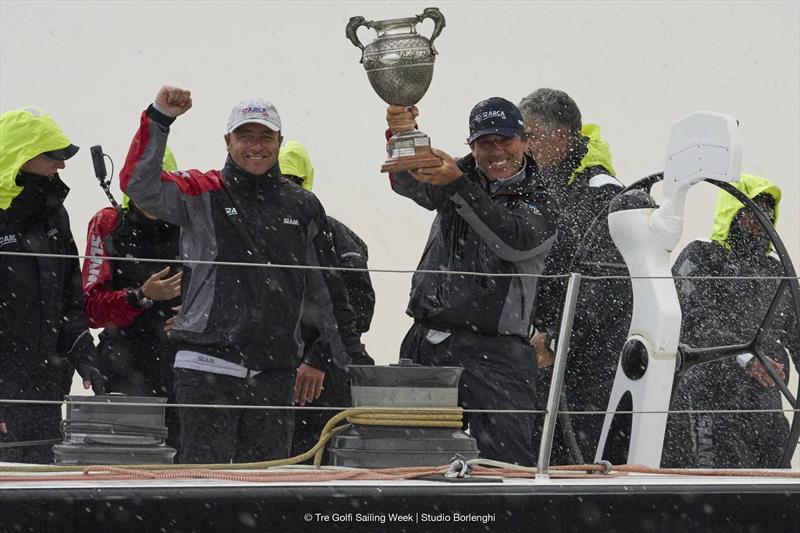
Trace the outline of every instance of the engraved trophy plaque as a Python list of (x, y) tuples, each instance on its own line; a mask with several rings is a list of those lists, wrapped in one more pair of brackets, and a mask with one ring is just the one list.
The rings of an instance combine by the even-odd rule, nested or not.
[[(445, 26), (445, 20), (438, 8), (426, 8), (422, 14), (413, 17), (378, 21), (367, 21), (361, 16), (352, 17), (346, 27), (346, 36), (356, 46), (362, 50), (361, 62), (364, 66), (370, 83), (377, 94), (388, 104), (408, 107), (416, 104), (426, 92), (432, 80), (434, 61), (437, 52), (432, 44)], [(419, 130), (396, 133), (389, 139), (387, 147), (389, 158), (381, 167), (381, 172), (391, 172), (439, 166), (442, 160), (432, 153), (429, 137)], [(357, 29), (363, 26), (377, 31), (378, 37), (366, 46), (361, 43), (357, 35)], [(434, 21), (434, 29), (429, 39), (416, 33), (416, 25), (427, 18)]]

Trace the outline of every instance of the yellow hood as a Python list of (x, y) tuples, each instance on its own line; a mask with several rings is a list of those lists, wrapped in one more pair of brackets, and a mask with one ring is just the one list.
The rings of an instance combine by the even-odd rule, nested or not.
[(41, 110), (36, 108), (24, 108), (6, 112), (0, 116), (0, 209), (6, 210), (17, 195), (24, 189), (16, 185), (16, 178), (22, 166), (28, 161), (45, 152), (62, 149), (70, 146), (71, 142), (52, 118)]
[(296, 176), (302, 179), (302, 187), (307, 190), (312, 190), (314, 178), (314, 170), (306, 149), (302, 144), (296, 141), (289, 141), (280, 149), (279, 160), (279, 164), (282, 175)]
[[(718, 193), (711, 239), (728, 248), (728, 240), (732, 223), (737, 213), (744, 207), (742, 203), (724, 190), (720, 190)], [(770, 181), (759, 176), (747, 174), (742, 174), (739, 181), (730, 184), (745, 194), (748, 198), (753, 199), (762, 193), (771, 196), (774, 200), (775, 204), (773, 226), (777, 223), (781, 193), (780, 189)]]
[(598, 166), (604, 168), (610, 176), (615, 176), (616, 174), (612, 164), (612, 158), (610, 148), (607, 142), (601, 138), (600, 131), (600, 126), (595, 124), (585, 124), (581, 130), (581, 134), (588, 139), (587, 152), (581, 160), (579, 165), (572, 173), (567, 181), (568, 185), (573, 183), (577, 175), (584, 171), (585, 169)]

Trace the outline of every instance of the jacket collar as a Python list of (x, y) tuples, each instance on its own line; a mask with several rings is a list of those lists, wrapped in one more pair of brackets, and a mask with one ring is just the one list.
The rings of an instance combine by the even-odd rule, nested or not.
[(255, 175), (247, 172), (236, 165), (232, 159), (228, 156), (223, 170), (224, 184), (231, 192), (240, 191), (245, 194), (249, 193), (254, 194), (258, 197), (263, 197), (276, 189), (280, 184), (281, 173), (278, 162), (263, 175)]
[(45, 221), (53, 217), (63, 205), (65, 199), (69, 191), (69, 187), (63, 182), (57, 174), (52, 177), (42, 176), (21, 171), (16, 178), (16, 185), (22, 187), (22, 191), (12, 200), (8, 208), (4, 211), (0, 210), (4, 219), (10, 223), (19, 226), (22, 231), (26, 231), (31, 226), (36, 223)]

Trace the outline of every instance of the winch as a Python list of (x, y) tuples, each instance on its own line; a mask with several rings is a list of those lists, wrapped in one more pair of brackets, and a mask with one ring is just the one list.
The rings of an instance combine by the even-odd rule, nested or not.
[(106, 464), (172, 464), (176, 449), (165, 445), (168, 430), (165, 426), (165, 408), (166, 398), (117, 395), (113, 394), (102, 396), (66, 396), (67, 406), (66, 418), (61, 422), (64, 442), (53, 447), (56, 463), (64, 465)]
[[(455, 454), (461, 455), (465, 459), (478, 458), (477, 442), (458, 427), (431, 427), (415, 426), (413, 420), (402, 426), (384, 425), (378, 420), (367, 425), (355, 422), (346, 430), (333, 437), (329, 448), (330, 464), (337, 466), (373, 468), (416, 466), (435, 466), (449, 463)], [(432, 408), (458, 408), (458, 380), (463, 369), (459, 367), (429, 367), (413, 364), (409, 359), (401, 359), (400, 364), (384, 366), (349, 365), (353, 407), (419, 408), (421, 414)]]

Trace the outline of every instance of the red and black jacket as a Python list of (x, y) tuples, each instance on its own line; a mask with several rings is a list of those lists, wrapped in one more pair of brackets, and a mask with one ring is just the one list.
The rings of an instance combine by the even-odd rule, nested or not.
[(126, 338), (134, 342), (167, 342), (163, 329), (166, 319), (174, 314), (172, 308), (180, 304), (180, 299), (154, 302), (152, 306), (145, 309), (130, 300), (131, 291), (142, 286), (149, 277), (167, 266), (171, 266), (170, 276), (182, 269), (180, 264), (162, 262), (116, 261), (112, 258), (179, 259), (180, 255), (178, 251), (180, 228), (162, 221), (148, 219), (132, 204), (128, 210), (109, 207), (102, 209), (91, 219), (88, 229), (86, 251), (83, 267), (84, 308), (90, 327), (106, 328), (99, 338), (103, 340)]
[(301, 266), (337, 266), (331, 233), (324, 210), (316, 196), (283, 178), (277, 164), (264, 176), (253, 176), (241, 170), (229, 158), (223, 170), (162, 172), (161, 163), (172, 119), (151, 107), (142, 115), (140, 127), (133, 140), (120, 179), (121, 188), (143, 209), (170, 223), (180, 226), (182, 258), (187, 261), (182, 286), (182, 307), (171, 336), (183, 347), (225, 359), (253, 370), (272, 368), (296, 368), (305, 350), (306, 358), (328, 359), (334, 350), (330, 343), (337, 333), (331, 324), (306, 351), (302, 340), (300, 320), (305, 301), (313, 291), (322, 292), (332, 303), (338, 329), (348, 354), (357, 358), (364, 350), (354, 331), (354, 319), (340, 275), (335, 271), (324, 270), (315, 278), (308, 269), (231, 265), (218, 263), (253, 263)]

